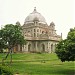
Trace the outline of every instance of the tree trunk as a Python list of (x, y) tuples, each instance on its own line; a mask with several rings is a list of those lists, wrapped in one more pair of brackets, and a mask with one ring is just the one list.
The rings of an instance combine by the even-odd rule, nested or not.
[(13, 48), (9, 48), (8, 51), (8, 52), (5, 58), (2, 59), (2, 65), (4, 65), (4, 59), (5, 61), (10, 53), (10, 65), (12, 62), (12, 52)]
[(12, 62), (12, 47), (10, 50), (10, 65)]
[(6, 60), (10, 52), (8, 50), (8, 52), (5, 58), (2, 59), (2, 65), (4, 65), (4, 60)]

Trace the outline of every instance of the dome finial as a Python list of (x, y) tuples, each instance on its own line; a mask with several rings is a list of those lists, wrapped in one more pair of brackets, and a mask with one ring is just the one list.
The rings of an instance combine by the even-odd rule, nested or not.
[(36, 7), (34, 7), (34, 11), (36, 11)]

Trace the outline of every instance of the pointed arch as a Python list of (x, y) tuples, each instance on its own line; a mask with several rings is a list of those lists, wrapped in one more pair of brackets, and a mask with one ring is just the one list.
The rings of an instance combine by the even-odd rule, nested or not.
[(51, 44), (51, 54), (53, 51), (53, 44)]
[(28, 47), (28, 52), (32, 51), (31, 50), (31, 44), (29, 44)]
[(45, 45), (43, 43), (41, 46), (42, 48), (42, 52), (45, 52)]

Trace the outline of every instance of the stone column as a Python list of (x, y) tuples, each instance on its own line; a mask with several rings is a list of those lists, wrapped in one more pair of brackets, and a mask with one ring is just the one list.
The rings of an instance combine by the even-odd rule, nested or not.
[(24, 49), (24, 46), (23, 44), (21, 52), (22, 51), (23, 53)]
[(20, 45), (18, 45), (18, 51), (20, 51)]
[(51, 53), (51, 44), (49, 44), (49, 53)]

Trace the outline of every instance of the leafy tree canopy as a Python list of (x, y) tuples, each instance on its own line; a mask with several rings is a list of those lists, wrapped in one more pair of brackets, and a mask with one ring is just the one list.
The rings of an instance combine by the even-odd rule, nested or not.
[(63, 40), (60, 41), (58, 45), (57, 43), (56, 52), (56, 53), (59, 58), (59, 60), (60, 58), (62, 62), (65, 61), (74, 61), (75, 59), (75, 28), (71, 28), (69, 32), (68, 31), (67, 39)]
[[(0, 44), (2, 44), (5, 46), (5, 44), (8, 48), (9, 46), (10, 48), (15, 46), (19, 44), (22, 45), (26, 43), (26, 42), (23, 36), (22, 35), (22, 31), (21, 33), (22, 29), (19, 25), (7, 24), (8, 25), (4, 25), (6, 26), (0, 30), (0, 39), (1, 37), (0, 41), (1, 43)], [(4, 43), (2, 43), (2, 42), (3, 42)], [(4, 48), (4, 47), (3, 46), (3, 48)]]
[[(5, 60), (7, 58), (10, 52), (10, 54), (11, 54), (13, 50), (13, 48), (17, 45), (21, 45), (21, 46), (25, 44), (26, 44), (26, 40), (25, 40), (23, 35), (22, 34), (22, 29), (19, 22), (17, 22), (16, 25), (10, 24), (5, 25), (4, 28), (3, 27), (0, 31), (0, 50), (1, 48), (0, 52), (3, 48), (4, 49), (8, 48), (8, 53), (5, 58), (5, 59), (2, 60)], [(12, 59), (12, 54), (11, 56), (11, 61)]]

